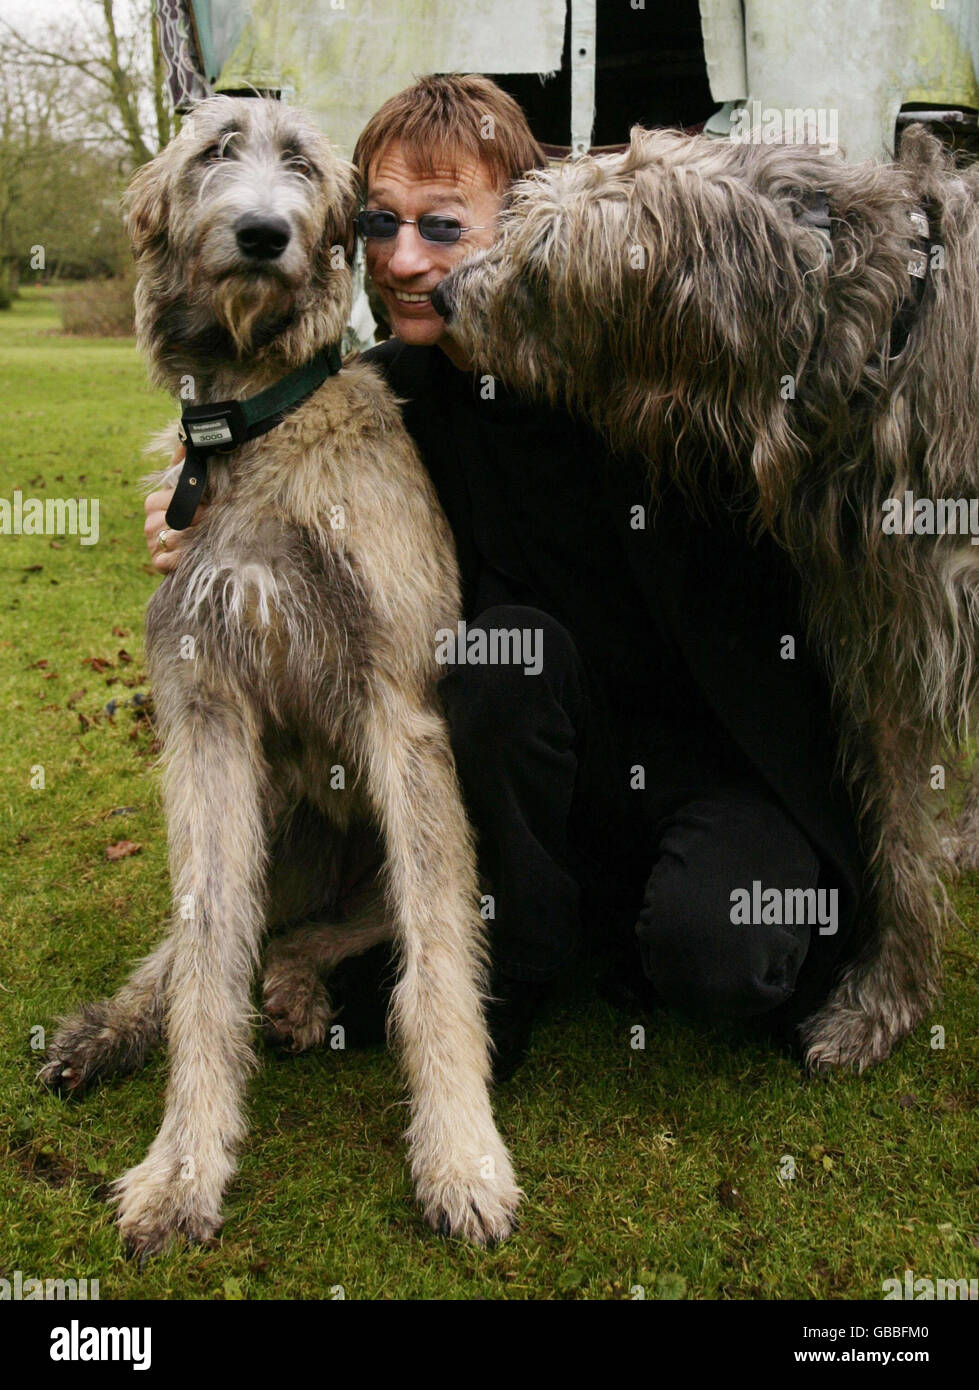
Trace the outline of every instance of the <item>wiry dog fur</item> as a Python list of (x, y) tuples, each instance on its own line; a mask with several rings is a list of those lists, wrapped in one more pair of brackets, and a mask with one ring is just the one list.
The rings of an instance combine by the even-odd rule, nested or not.
[[(401, 958), (391, 1011), (409, 1082), (411, 1167), (418, 1196), (432, 1225), (483, 1243), (509, 1234), (519, 1196), (506, 1150), (495, 1129), (488, 1096), (489, 1046), (481, 1008), (486, 960), (478, 908), (475, 856), (437, 693), (436, 630), (457, 623), (460, 597), (451, 535), (392, 395), (371, 367), (355, 362), (327, 381), (268, 435), (211, 460), (207, 512), (148, 606), (147, 657), (165, 751), (164, 791), (175, 905), (171, 935), (113, 999), (89, 1006), (55, 1036), (42, 1079), (63, 1091), (137, 1064), (166, 1035), (171, 1072), (163, 1124), (144, 1161), (116, 1183), (121, 1231), (135, 1251), (152, 1253), (176, 1231), (203, 1241), (220, 1226), (222, 1195), (244, 1136), (243, 1092), (252, 1057), (250, 989), (267, 926), (301, 924), (274, 949), (264, 982), (271, 1025), (299, 1047), (322, 1040), (332, 1015), (321, 971), (393, 933)], [(137, 329), (156, 381), (201, 402), (246, 397), (277, 381), (341, 335), (350, 307), (349, 244), (354, 206), (353, 172), (302, 114), (269, 101), (214, 98), (197, 107), (172, 145), (134, 176), (128, 219), (138, 264)], [(290, 242), (279, 258), (249, 262), (235, 240), (240, 217), (258, 213), (285, 219)], [(363, 877), (375, 831), (383, 848), (384, 878)], [(340, 912), (341, 886), (363, 878)]]
[[(887, 498), (973, 498), (979, 490), (979, 169), (960, 170), (920, 126), (905, 133), (900, 163), (852, 166), (805, 146), (737, 145), (636, 128), (624, 156), (578, 159), (518, 184), (494, 246), (466, 261), (440, 287), (441, 305), (480, 366), (518, 389), (566, 402), (602, 427), (614, 446), (646, 452), (653, 480), (675, 480), (694, 508), (733, 494), (791, 553), (803, 581), (810, 639), (832, 682), (841, 730), (841, 760), (858, 812), (868, 868), (869, 913), (858, 954), (844, 969), (827, 1003), (801, 1029), (811, 1067), (862, 1067), (881, 1060), (929, 1011), (939, 989), (941, 942), (947, 906), (939, 875), (944, 867), (930, 792), (932, 765), (954, 765), (976, 692), (979, 552), (966, 535), (888, 535), (881, 527)], [(908, 214), (928, 199), (935, 209), (945, 265), (934, 264), (908, 341), (892, 327), (912, 283), (907, 270), (915, 233)], [(829, 197), (832, 250), (802, 216), (820, 189)]]

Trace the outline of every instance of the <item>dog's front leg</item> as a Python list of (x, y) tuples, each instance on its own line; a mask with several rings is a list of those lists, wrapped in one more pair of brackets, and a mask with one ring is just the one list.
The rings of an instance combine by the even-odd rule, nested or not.
[(252, 1063), (250, 986), (256, 966), (264, 921), (267, 846), (263, 813), (265, 773), (258, 734), (247, 704), (235, 708), (210, 695), (174, 703), (179, 713), (166, 730), (168, 764), (163, 793), (170, 837), (171, 872), (175, 902), (173, 952), (167, 1001), (170, 1072), (163, 1123), (143, 1162), (116, 1181), (119, 1226), (130, 1250), (144, 1256), (162, 1248), (176, 1231), (200, 1242), (211, 1237), (221, 1224), (221, 1195), (234, 1169), (236, 1149), (245, 1134), (242, 1105), (246, 1076)]
[(370, 793), (385, 839), (388, 883), (402, 969), (392, 999), (392, 1020), (407, 1072), (412, 1117), (407, 1136), (416, 1191), (428, 1221), (437, 1229), (485, 1244), (506, 1238), (513, 1229), (520, 1195), (507, 1151), (495, 1127), (489, 1097), (489, 1041), (482, 1008), (487, 958), (477, 903), (477, 877), (474, 851), (444, 721), (435, 710), (411, 704), (405, 694), (389, 685), (370, 700), (363, 746)]

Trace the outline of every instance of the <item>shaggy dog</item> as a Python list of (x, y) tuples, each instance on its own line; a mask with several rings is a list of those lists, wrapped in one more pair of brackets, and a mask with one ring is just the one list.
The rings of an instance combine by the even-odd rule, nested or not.
[[(436, 631), (454, 627), (461, 609), (451, 535), (392, 395), (371, 367), (355, 362), (327, 379), (267, 434), (210, 457), (209, 509), (190, 535), (179, 567), (162, 581), (147, 610), (147, 657), (166, 760), (164, 791), (175, 905), (171, 935), (114, 998), (90, 1005), (58, 1031), (41, 1078), (60, 1091), (136, 1066), (165, 1035), (171, 1070), (162, 1126), (144, 1161), (116, 1182), (120, 1229), (132, 1250), (149, 1255), (177, 1232), (206, 1241), (220, 1226), (222, 1195), (244, 1135), (243, 1091), (252, 1064), (250, 989), (266, 928), (304, 922), (278, 946), (266, 979), (266, 1002), (276, 1027), (300, 1047), (322, 1038), (332, 1015), (316, 970), (394, 933), (401, 961), (390, 1012), (410, 1083), (410, 1169), (429, 1223), (482, 1244), (509, 1234), (520, 1193), (488, 1102), (489, 1045), (481, 1007), (486, 965), (473, 846), (437, 694)], [(214, 98), (197, 107), (173, 143), (134, 177), (129, 196), (129, 223), (138, 266), (137, 331), (155, 380), (185, 401), (243, 400), (282, 380), (340, 338), (350, 310), (354, 173), (302, 114), (267, 100)], [(360, 874), (374, 825), (384, 852), (383, 884), (366, 883), (335, 926), (342, 884)], [(377, 897), (385, 897), (390, 922), (377, 921)]]
[[(852, 166), (804, 146), (742, 145), (636, 128), (625, 155), (578, 159), (533, 175), (517, 186), (493, 247), (470, 258), (442, 283), (434, 301), (479, 365), (518, 390), (567, 403), (601, 427), (615, 448), (640, 448), (649, 459), (652, 490), (669, 478), (697, 509), (719, 500), (743, 507), (787, 549), (803, 581), (809, 638), (832, 683), (841, 733), (841, 761), (859, 817), (872, 909), (857, 953), (842, 971), (827, 1002), (800, 1029), (810, 1067), (862, 1067), (881, 1060), (930, 1010), (939, 989), (941, 941), (948, 908), (939, 875), (944, 866), (931, 797), (936, 765), (954, 765), (976, 691), (979, 554), (962, 514), (979, 487), (979, 167), (959, 172), (934, 138), (915, 127), (904, 136), (900, 163)], [(942, 519), (928, 530), (929, 505)]]

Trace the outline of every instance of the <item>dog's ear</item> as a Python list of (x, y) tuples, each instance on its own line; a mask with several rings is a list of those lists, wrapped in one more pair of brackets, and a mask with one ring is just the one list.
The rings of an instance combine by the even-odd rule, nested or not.
[(138, 259), (153, 248), (161, 248), (166, 245), (169, 210), (169, 199), (162, 153), (139, 168), (132, 177), (124, 195), (123, 204), (126, 216), (126, 224), (134, 255)]
[(630, 128), (628, 154), (630, 163), (634, 165), (641, 165), (647, 161), (651, 144), (651, 135), (649, 131), (640, 125), (635, 125)]
[(335, 191), (329, 203), (329, 210), (321, 241), (320, 255), (330, 259), (334, 247), (341, 247), (348, 266), (352, 264), (356, 243), (354, 220), (359, 199), (356, 171), (353, 166), (343, 161), (336, 161), (333, 172)]

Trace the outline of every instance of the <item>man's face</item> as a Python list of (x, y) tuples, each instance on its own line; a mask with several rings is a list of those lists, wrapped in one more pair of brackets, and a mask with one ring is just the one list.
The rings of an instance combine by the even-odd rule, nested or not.
[(454, 360), (460, 349), (448, 338), (444, 322), (430, 304), (431, 291), (469, 252), (492, 244), (501, 199), (484, 164), (460, 157), (455, 175), (448, 169), (422, 175), (405, 161), (399, 141), (388, 144), (369, 169), (366, 208), (392, 211), (400, 218), (415, 221), (427, 212), (454, 217), (465, 227), (473, 227), (454, 243), (435, 243), (421, 238), (416, 225), (401, 225), (395, 239), (366, 238), (366, 268), (386, 307), (394, 335), (407, 344), (443, 346)]

